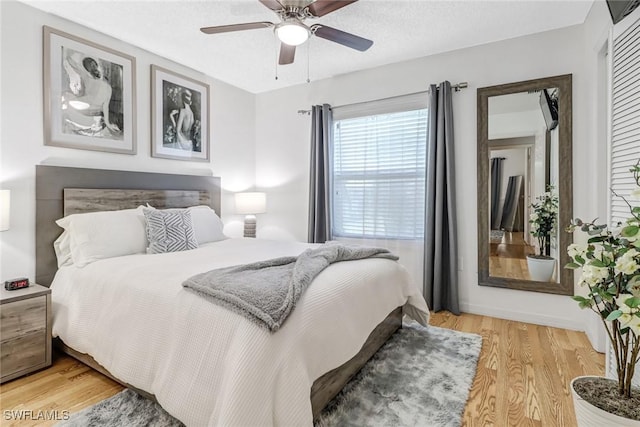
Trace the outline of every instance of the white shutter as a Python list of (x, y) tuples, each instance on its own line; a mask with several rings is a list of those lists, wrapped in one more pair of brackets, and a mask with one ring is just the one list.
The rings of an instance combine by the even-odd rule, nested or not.
[[(636, 187), (633, 177), (629, 170), (640, 158), (640, 7), (614, 27), (612, 47), (611, 122), (610, 179), (610, 187), (613, 191), (610, 200), (610, 224), (625, 220), (630, 216), (629, 207), (620, 197), (615, 196), (613, 192), (619, 195), (628, 198), (630, 191)], [(615, 357), (612, 346), (609, 342), (606, 360), (606, 376), (617, 379)], [(634, 384), (640, 384), (640, 372), (636, 372), (634, 379)]]
[(610, 223), (624, 220), (630, 216), (629, 208), (625, 202), (614, 194), (628, 198), (629, 193), (635, 188), (635, 182), (629, 170), (640, 158), (640, 19), (636, 19), (639, 14), (635, 13), (624, 19), (634, 22), (622, 31), (617, 30), (613, 40), (612, 75), (611, 142), (610, 186), (612, 190), (610, 202)]
[(333, 184), (332, 214), (333, 235), (337, 237), (354, 237), (396, 239), (422, 239), (424, 235), (424, 214), (427, 120), (427, 109), (422, 109), (335, 120), (333, 138)]

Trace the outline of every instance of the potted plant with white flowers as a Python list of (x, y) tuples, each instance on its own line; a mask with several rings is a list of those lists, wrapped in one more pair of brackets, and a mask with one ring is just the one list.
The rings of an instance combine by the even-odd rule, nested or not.
[(531, 280), (546, 282), (550, 281), (553, 275), (556, 261), (553, 257), (549, 256), (551, 243), (551, 238), (556, 229), (558, 213), (558, 197), (553, 190), (553, 186), (548, 186), (546, 192), (536, 198), (536, 202), (531, 204), (532, 211), (529, 218), (529, 222), (531, 225), (530, 234), (538, 240), (538, 245), (537, 254), (527, 255), (527, 263)]
[[(625, 221), (612, 227), (574, 219), (567, 231), (580, 230), (589, 236), (586, 244), (572, 244), (567, 248), (570, 261), (566, 268), (581, 269), (580, 284), (588, 289), (586, 296), (574, 296), (580, 307), (593, 310), (601, 319), (612, 347), (615, 360), (617, 380), (600, 377), (577, 377), (571, 383), (578, 426), (640, 426), (640, 390), (633, 382), (636, 366), (640, 360), (640, 206), (633, 206), (623, 197), (629, 208), (631, 216)], [(640, 199), (640, 162), (631, 169), (637, 186), (631, 195)]]

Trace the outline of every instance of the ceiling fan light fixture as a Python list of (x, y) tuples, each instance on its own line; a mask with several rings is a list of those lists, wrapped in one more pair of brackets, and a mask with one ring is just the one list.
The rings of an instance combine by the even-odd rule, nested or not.
[(281, 42), (291, 46), (296, 46), (300, 45), (308, 40), (310, 36), (310, 31), (305, 25), (297, 21), (286, 21), (276, 26), (275, 31), (278, 38)]

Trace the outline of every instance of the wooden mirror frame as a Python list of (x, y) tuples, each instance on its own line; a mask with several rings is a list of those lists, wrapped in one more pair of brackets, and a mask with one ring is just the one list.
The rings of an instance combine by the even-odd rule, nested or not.
[[(478, 177), (477, 184), (478, 238), (478, 275), (479, 285), (529, 291), (566, 295), (574, 295), (574, 285), (573, 270), (563, 268), (569, 261), (566, 249), (573, 241), (573, 234), (563, 231), (573, 217), (572, 156), (572, 74), (563, 75), (493, 86), (477, 89), (477, 169)], [(490, 174), (488, 124), (488, 101), (490, 97), (544, 89), (546, 88), (558, 88), (559, 122), (558, 126), (559, 150), (558, 157), (560, 166), (558, 188), (559, 203), (558, 222), (559, 244), (558, 252), (559, 256), (558, 271), (559, 283), (533, 281), (490, 276), (489, 267), (490, 248), (489, 241), (489, 184)]]

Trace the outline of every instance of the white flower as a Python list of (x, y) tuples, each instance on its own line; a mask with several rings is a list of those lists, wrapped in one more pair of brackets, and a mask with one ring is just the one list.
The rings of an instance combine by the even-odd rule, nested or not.
[(624, 326), (630, 328), (636, 336), (640, 336), (640, 317), (634, 314), (628, 322), (625, 322)]
[(604, 262), (607, 263), (613, 260), (615, 258), (614, 257), (613, 253), (603, 250), (605, 249), (601, 246), (596, 246), (593, 251), (593, 254), (595, 258)]
[(632, 308), (628, 306), (625, 302), (629, 299), (635, 296), (628, 294), (623, 294), (615, 299), (616, 304), (619, 310), (623, 313), (618, 319), (622, 327), (628, 327), (638, 336), (640, 336), (640, 317), (638, 317), (638, 313), (640, 310), (638, 307)]
[(635, 273), (639, 268), (638, 264), (633, 260), (625, 260), (621, 258), (616, 262), (615, 269), (616, 273), (622, 273), (627, 275), (631, 275)]
[(635, 297), (640, 297), (640, 276), (634, 276), (628, 282), (626, 287), (628, 291), (632, 293)]
[(568, 254), (571, 258), (575, 258), (577, 256), (585, 257), (584, 256), (587, 250), (587, 246), (574, 243), (568, 246), (567, 250)]
[(593, 286), (600, 282), (604, 280), (609, 277), (609, 272), (608, 268), (604, 267), (598, 267), (588, 264), (587, 264), (582, 267), (582, 273), (581, 282), (588, 284), (589, 286)]
[(640, 254), (634, 249), (630, 249), (616, 261), (615, 270), (616, 274), (621, 273), (628, 275), (634, 274), (640, 267), (636, 261), (635, 257)]
[(615, 302), (618, 308), (623, 314), (627, 314), (628, 315), (632, 313), (632, 309), (625, 303), (628, 299), (633, 298), (633, 295), (629, 294), (621, 294), (621, 295), (615, 298)]
[(633, 259), (638, 258), (639, 255), (640, 257), (640, 252), (639, 252), (635, 249), (631, 248), (624, 253), (621, 258), (626, 258)]
[(619, 321), (622, 327), (625, 327), (625, 325), (632, 321), (632, 320), (635, 316), (631, 314), (627, 313), (623, 313), (617, 320)]
[(530, 221), (536, 222), (537, 221), (539, 217), (538, 213), (534, 212), (530, 214)]

